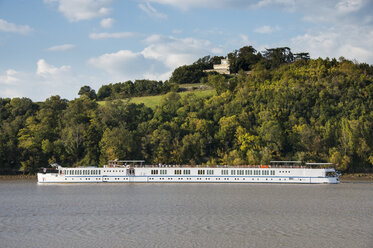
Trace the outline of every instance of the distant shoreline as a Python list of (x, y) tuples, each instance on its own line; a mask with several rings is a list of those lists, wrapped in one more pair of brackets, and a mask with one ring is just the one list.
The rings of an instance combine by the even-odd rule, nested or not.
[(37, 180), (37, 176), (35, 175), (0, 175), (0, 181), (11, 180)]
[[(352, 173), (350, 174), (344, 174), (340, 176), (340, 181), (343, 182), (360, 181), (364, 181), (373, 182), (373, 173)], [(13, 180), (37, 180), (37, 176), (35, 175), (0, 175), (0, 181)]]
[(353, 173), (349, 174), (343, 174), (339, 177), (341, 182), (356, 181), (366, 181), (373, 182), (373, 173)]

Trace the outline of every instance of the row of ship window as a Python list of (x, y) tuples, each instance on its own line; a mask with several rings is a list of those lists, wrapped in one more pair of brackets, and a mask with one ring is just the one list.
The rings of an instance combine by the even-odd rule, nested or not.
[[(101, 175), (101, 170), (63, 170), (62, 173), (66, 175)], [(125, 172), (125, 170), (103, 170), (103, 172)]]
[[(215, 178), (215, 180), (233, 180), (230, 178)], [(118, 180), (118, 181), (122, 179), (123, 180), (128, 180), (128, 178), (113, 178), (115, 182), (116, 181)], [(161, 180), (165, 180), (165, 178), (149, 178), (149, 180), (156, 180), (154, 179)], [(241, 180), (245, 181), (245, 178), (234, 178), (234, 180)], [(90, 178), (84, 178), (86, 181), (90, 181), (92, 179)], [(185, 179), (183, 178), (175, 178), (175, 180), (180, 180), (178, 181)], [(110, 178), (104, 178), (105, 181), (110, 181)], [(203, 180), (203, 178), (197, 178), (195, 179), (198, 180)], [(166, 178), (169, 180), (174, 180), (174, 178)], [(192, 180), (192, 178), (184, 178), (187, 180)], [(204, 178), (206, 180), (210, 180), (210, 178)], [(250, 179), (254, 182), (255, 178)], [(96, 178), (96, 180), (100, 180), (100, 178)], [(294, 178), (289, 178), (289, 180), (292, 180)], [(283, 181), (286, 181), (286, 178), (284, 178)], [(256, 180), (261, 180), (258, 178), (257, 177)], [(83, 180), (83, 178), (79, 178), (81, 179), (79, 180)], [(73, 180), (74, 180), (74, 178), (70, 178)], [(273, 179), (271, 178), (270, 180), (272, 181)], [(265, 179), (268, 181), (268, 178)], [(281, 181), (281, 178), (278, 180)], [(64, 179), (67, 180), (67, 178)], [(302, 179), (299, 180), (302, 181)]]
[[(230, 170), (230, 175), (275, 175), (275, 170)], [(101, 170), (65, 170), (64, 169), (63, 174), (68, 175), (101, 175)], [(151, 175), (164, 175), (168, 174), (166, 169), (162, 169), (160, 170), (156, 169), (152, 169), (151, 171)], [(198, 175), (214, 175), (214, 170), (199, 169), (197, 172)], [(177, 175), (190, 175), (191, 171), (187, 169), (182, 170), (180, 169), (176, 169), (178, 170), (174, 170), (174, 174)], [(221, 170), (221, 175), (229, 175), (229, 170)], [(278, 171), (281, 173), (290, 173), (290, 171)], [(112, 171), (115, 172), (124, 172), (124, 169), (123, 171), (119, 170), (120, 171)], [(107, 172), (112, 172), (108, 170)]]
[[(226, 181), (233, 180), (240, 181), (240, 180), (244, 181), (249, 180), (253, 181), (256, 180), (258, 181), (262, 179), (258, 178), (223, 178), (215, 178), (215, 180), (228, 180)], [(183, 180), (195, 180), (191, 178), (184, 178), (180, 177), (178, 178), (149, 178), (149, 180), (165, 180), (165, 179), (173, 181), (176, 180), (178, 181)], [(196, 178), (197, 182), (199, 180), (203, 180), (207, 181), (212, 179), (208, 177), (205, 178)], [(273, 181), (273, 178), (267, 178), (264, 180), (269, 181)], [(286, 178), (280, 179), (282, 178), (277, 179), (280, 181), (285, 181), (287, 180)], [(289, 178), (288, 180), (293, 180), (293, 178)], [(302, 179), (299, 179), (299, 181), (302, 181)]]
[(66, 175), (101, 175), (101, 170), (63, 170), (62, 173)]
[[(230, 170), (230, 175), (275, 175), (275, 170)], [(197, 172), (198, 175), (214, 175), (214, 170), (199, 169)], [(164, 175), (168, 174), (166, 170), (151, 169), (151, 175), (156, 175), (161, 174), (159, 175)], [(191, 174), (190, 170), (182, 170), (176, 169), (178, 170), (174, 170), (174, 175), (189, 175)], [(221, 175), (229, 175), (229, 170), (221, 170)]]

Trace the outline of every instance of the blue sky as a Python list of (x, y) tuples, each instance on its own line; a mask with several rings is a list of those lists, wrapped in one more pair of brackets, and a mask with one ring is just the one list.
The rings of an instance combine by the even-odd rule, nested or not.
[(310, 52), (311, 58), (344, 57), (358, 61), (373, 64), (373, 0), (178, 0), (0, 0), (0, 97), (28, 97), (35, 101), (42, 101), (53, 95), (59, 95), (64, 98), (71, 99), (75, 98), (81, 86), (88, 85), (97, 91), (101, 85), (137, 79), (145, 79), (167, 80), (175, 68), (181, 65), (189, 64), (206, 55), (224, 55), (245, 45), (251, 45), (259, 51), (272, 47), (287, 46), (294, 52)]

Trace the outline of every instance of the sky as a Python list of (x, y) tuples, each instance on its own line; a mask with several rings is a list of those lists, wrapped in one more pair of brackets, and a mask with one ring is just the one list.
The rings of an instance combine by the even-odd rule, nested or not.
[(309, 52), (312, 58), (337, 58), (341, 56), (359, 63), (373, 64), (373, 0), (169, 0), (0, 0), (0, 98), (26, 97), (36, 101), (43, 101), (51, 96), (57, 95), (70, 100), (77, 98), (80, 87), (87, 85), (97, 91), (102, 85), (138, 79), (167, 80), (178, 66), (189, 64), (206, 55), (215, 55), (224, 56), (228, 53), (245, 46), (250, 45), (259, 51), (263, 51), (267, 48), (288, 46), (294, 52)]

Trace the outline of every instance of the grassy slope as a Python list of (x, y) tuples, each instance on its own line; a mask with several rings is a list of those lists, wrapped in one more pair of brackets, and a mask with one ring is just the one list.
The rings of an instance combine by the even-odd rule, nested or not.
[[(139, 104), (144, 103), (144, 105), (153, 109), (159, 104), (161, 100), (164, 95), (155, 95), (157, 96), (153, 96), (135, 97), (131, 98), (130, 102), (132, 103)], [(215, 90), (211, 89), (207, 90), (203, 90), (189, 91), (179, 93), (181, 97), (182, 96), (187, 95), (187, 94), (192, 93), (201, 98), (207, 97), (211, 96), (215, 94)], [(101, 105), (105, 104), (105, 101), (99, 101), (98, 103)]]

